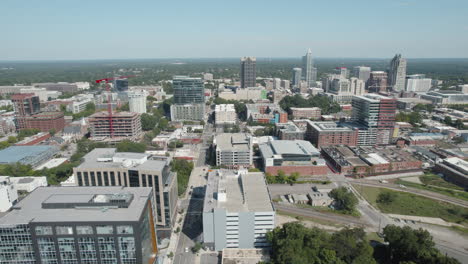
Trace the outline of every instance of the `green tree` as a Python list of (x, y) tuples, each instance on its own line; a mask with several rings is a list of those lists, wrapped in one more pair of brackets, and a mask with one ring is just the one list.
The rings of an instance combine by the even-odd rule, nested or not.
[(460, 262), (452, 258), (443, 256), (439, 250), (435, 248), (435, 245), (430, 234), (427, 230), (419, 229), (415, 230), (408, 226), (400, 227), (393, 225), (388, 225), (383, 229), (384, 239), (388, 244), (387, 247), (387, 260), (393, 263), (411, 262), (418, 263), (448, 263), (455, 264)]
[(118, 152), (131, 152), (142, 153), (146, 151), (146, 144), (142, 143), (135, 142), (128, 140), (124, 140), (116, 144), (117, 153)]
[(158, 118), (153, 115), (145, 113), (144, 112), (141, 116), (141, 120), (142, 130), (144, 131), (148, 131), (154, 129), (158, 121)]
[(361, 228), (351, 229), (346, 228), (338, 232), (334, 233), (331, 238), (332, 244), (332, 248), (336, 251), (336, 256), (343, 260), (347, 263), (366, 263), (371, 264), (376, 262), (373, 258), (373, 249), (370, 245), (367, 240), (365, 231)]
[(452, 125), (452, 121), (453, 122), (450, 116), (446, 116), (444, 119), (444, 123), (448, 125)]
[(347, 213), (351, 213), (350, 214), (354, 212), (357, 204), (358, 204), (358, 200), (356, 196), (350, 191), (345, 187), (338, 187), (340, 188), (333, 189), (330, 193), (330, 198), (331, 196), (334, 200), (338, 210), (342, 210)]
[(173, 159), (171, 163), (171, 170), (175, 172), (177, 172), (178, 192), (179, 195), (182, 195), (185, 191), (188, 185), (189, 178), (194, 166), (193, 163), (186, 160), (180, 159)]
[(397, 195), (395, 192), (391, 192), (386, 191), (379, 193), (379, 194), (376, 201), (379, 203), (385, 204), (389, 204), (395, 201), (397, 197)]

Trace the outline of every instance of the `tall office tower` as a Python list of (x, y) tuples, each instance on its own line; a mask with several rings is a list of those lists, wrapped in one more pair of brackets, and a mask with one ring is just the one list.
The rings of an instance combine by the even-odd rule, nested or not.
[(428, 78), (426, 78), (424, 74), (414, 74), (412, 75), (408, 75), (406, 79), (406, 91), (411, 92), (428, 92), (432, 86), (432, 79)]
[(194, 120), (203, 120), (204, 116), (205, 99), (203, 79), (199, 78), (193, 78), (185, 76), (174, 76), (173, 82), (174, 98), (174, 103), (171, 107), (171, 118), (173, 121)]
[(309, 48), (305, 56), (302, 57), (302, 62), (303, 66), (302, 67), (303, 71), (304, 79), (306, 82), (308, 87), (312, 87), (315, 85), (316, 77), (314, 79), (314, 66), (313, 62), (312, 53), (310, 49)]
[(338, 76), (339, 74), (341, 78), (345, 79), (349, 78), (349, 70), (345, 67), (336, 67), (335, 72)]
[(387, 92), (387, 73), (383, 71), (373, 71), (370, 73), (370, 77), (367, 82), (366, 85), (368, 91), (377, 93), (380, 92)]
[(371, 145), (375, 144), (384, 145), (389, 144), (390, 138), (393, 133), (395, 124), (396, 110), (396, 99), (374, 94), (367, 94), (363, 96), (354, 96), (352, 100), (352, 120), (363, 126), (364, 130), (368, 130), (370, 135), (372, 135), (372, 140), (368, 143)]
[(333, 79), (331, 83), (331, 86), (329, 91), (330, 93), (339, 94), (350, 94), (351, 92), (350, 80), (344, 78), (340, 78), (338, 79)]
[(186, 76), (174, 76), (173, 81), (174, 104), (180, 104), (205, 103), (204, 86), (202, 78), (193, 78)]
[(367, 82), (367, 81), (370, 77), (371, 68), (369, 67), (361, 66), (357, 66), (353, 68), (353, 76), (362, 80), (365, 82)]
[(119, 92), (127, 91), (128, 89), (128, 79), (115, 79), (113, 85), (114, 85), (114, 89)]
[(146, 113), (146, 100), (147, 98), (146, 93), (140, 92), (130, 92), (128, 93), (129, 103), (129, 108), (130, 112), (141, 113), (139, 114)]
[(63, 263), (86, 264), (129, 263), (156, 263), (157, 244), (154, 221), (155, 215), (153, 193), (151, 188), (128, 188), (117, 187), (40, 187), (36, 189), (15, 205), (13, 210), (3, 215), (0, 221), (0, 263), (4, 264)]
[(254, 57), (242, 57), (241, 60), (240, 78), (241, 84), (241, 88), (254, 87), (256, 86), (256, 58)]
[(389, 86), (395, 91), (403, 91), (405, 88), (406, 71), (407, 65), (406, 59), (402, 58), (400, 54), (396, 54), (394, 58), (391, 60), (389, 72), (388, 77), (389, 81)]
[(300, 68), (293, 68), (293, 78), (292, 83), (293, 81), (293, 87), (298, 87), (300, 84), (302, 77), (302, 69)]
[(353, 78), (350, 78), (350, 90), (353, 95), (363, 95), (365, 92), (365, 81), (355, 77), (351, 77)]

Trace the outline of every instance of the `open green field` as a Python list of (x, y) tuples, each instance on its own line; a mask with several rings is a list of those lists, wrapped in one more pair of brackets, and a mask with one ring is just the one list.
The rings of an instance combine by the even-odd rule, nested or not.
[(439, 187), (432, 185), (425, 185), (412, 182), (405, 181), (404, 179), (399, 179), (395, 182), (398, 184), (402, 184), (406, 186), (416, 188), (418, 189), (430, 191), (442, 194), (450, 197), (457, 198), (459, 199), (468, 201), (468, 192), (466, 192), (462, 190), (456, 190), (450, 189), (443, 187)]
[[(394, 191), (382, 188), (354, 185), (356, 190), (360, 192), (362, 196), (374, 206), (380, 209), (383, 213), (387, 213), (407, 215), (431, 217), (438, 217), (444, 219), (445, 221), (468, 225), (468, 209), (458, 206), (416, 195), (409, 193)], [(395, 200), (386, 204), (377, 202), (378, 195), (383, 192), (390, 192), (395, 194)]]
[(465, 190), (461, 187), (449, 182), (438, 176), (431, 173), (428, 173), (420, 177), (421, 182), (424, 184), (435, 186), (452, 189), (464, 191)]

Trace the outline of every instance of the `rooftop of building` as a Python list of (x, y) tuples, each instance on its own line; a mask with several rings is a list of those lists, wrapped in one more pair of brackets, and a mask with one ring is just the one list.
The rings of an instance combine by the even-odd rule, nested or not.
[[(134, 117), (139, 115), (138, 113), (132, 112), (112, 112), (112, 117), (118, 118), (119, 117)], [(91, 115), (89, 118), (97, 118), (108, 117), (108, 112), (106, 111), (100, 111)]]
[(14, 163), (19, 162), (22, 160), (41, 156), (46, 152), (57, 149), (57, 147), (40, 145), (41, 146), (11, 146), (7, 148), (0, 151), (0, 163)]
[(74, 222), (114, 222), (139, 221), (140, 216), (147, 206), (147, 202), (150, 198), (152, 190), (150, 187), (134, 187), (130, 188), (126, 187), (39, 187), (14, 206), (11, 211), (4, 216), (0, 218), (0, 225), (55, 222), (61, 223)]
[(284, 132), (300, 132), (304, 131), (300, 129), (294, 122), (290, 121), (286, 123), (276, 123), (276, 128)]
[(264, 176), (262, 172), (233, 171), (229, 170), (217, 170), (209, 172), (204, 204), (204, 212), (210, 212), (214, 209), (224, 209), (228, 212), (269, 212), (274, 211), (270, 198)]
[(466, 172), (468, 172), (468, 161), (466, 161), (457, 157), (452, 157), (444, 160), (445, 163), (448, 163), (456, 167), (461, 171)]
[(377, 94), (372, 93), (368, 93), (370, 94), (367, 94), (359, 96), (354, 96), (353, 98), (365, 100), (371, 102), (380, 102), (380, 100), (385, 99), (392, 99), (392, 98), (385, 96)]
[(235, 108), (234, 104), (219, 104), (215, 106), (215, 110), (216, 112), (225, 111), (235, 111)]
[(295, 110), (310, 111), (315, 111), (322, 110), (318, 107), (290, 107), (290, 109), (294, 111)]
[(353, 129), (349, 127), (343, 126), (341, 126), (341, 124), (337, 122), (331, 121), (322, 121), (316, 122), (308, 120), (308, 124), (312, 126), (315, 130), (324, 132), (328, 132), (341, 131), (339, 132), (348, 131), (353, 131)]
[(123, 168), (121, 169), (130, 168), (138, 170), (143, 170), (162, 171), (167, 164), (167, 160), (154, 160), (148, 159), (149, 154), (141, 153), (117, 152), (115, 148), (96, 148), (84, 156), (84, 162), (80, 164), (77, 168), (80, 169), (95, 169), (114, 168), (116, 169)]
[(301, 155), (314, 156), (319, 156), (320, 152), (308, 141), (302, 140), (275, 140), (264, 144), (260, 144), (259, 147), (263, 157), (273, 157), (276, 155), (286, 155), (297, 156)]
[(224, 151), (225, 150), (232, 150), (249, 151), (251, 146), (251, 139), (250, 135), (243, 133), (222, 133), (224, 134), (220, 134), (215, 137), (215, 143), (217, 147), (218, 148)]

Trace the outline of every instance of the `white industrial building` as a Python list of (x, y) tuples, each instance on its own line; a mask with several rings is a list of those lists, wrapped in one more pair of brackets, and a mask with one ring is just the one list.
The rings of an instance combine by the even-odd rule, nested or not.
[(0, 212), (5, 212), (9, 210), (18, 200), (18, 195), (16, 187), (9, 176), (0, 176)]
[(236, 122), (237, 117), (235, 109), (234, 104), (219, 104), (221, 105), (216, 105), (215, 110), (215, 121), (216, 125), (229, 124), (235, 124)]
[(208, 184), (207, 184), (203, 210), (203, 242), (209, 247), (217, 251), (223, 250), (225, 248), (259, 248), (268, 246), (265, 234), (275, 228), (275, 213), (267, 187), (263, 173), (257, 172), (217, 170), (210, 173), (208, 177)]
[(129, 108), (130, 112), (141, 113), (139, 114), (146, 113), (147, 108), (146, 104), (146, 100), (147, 94), (143, 92), (130, 92), (128, 93), (129, 103)]

